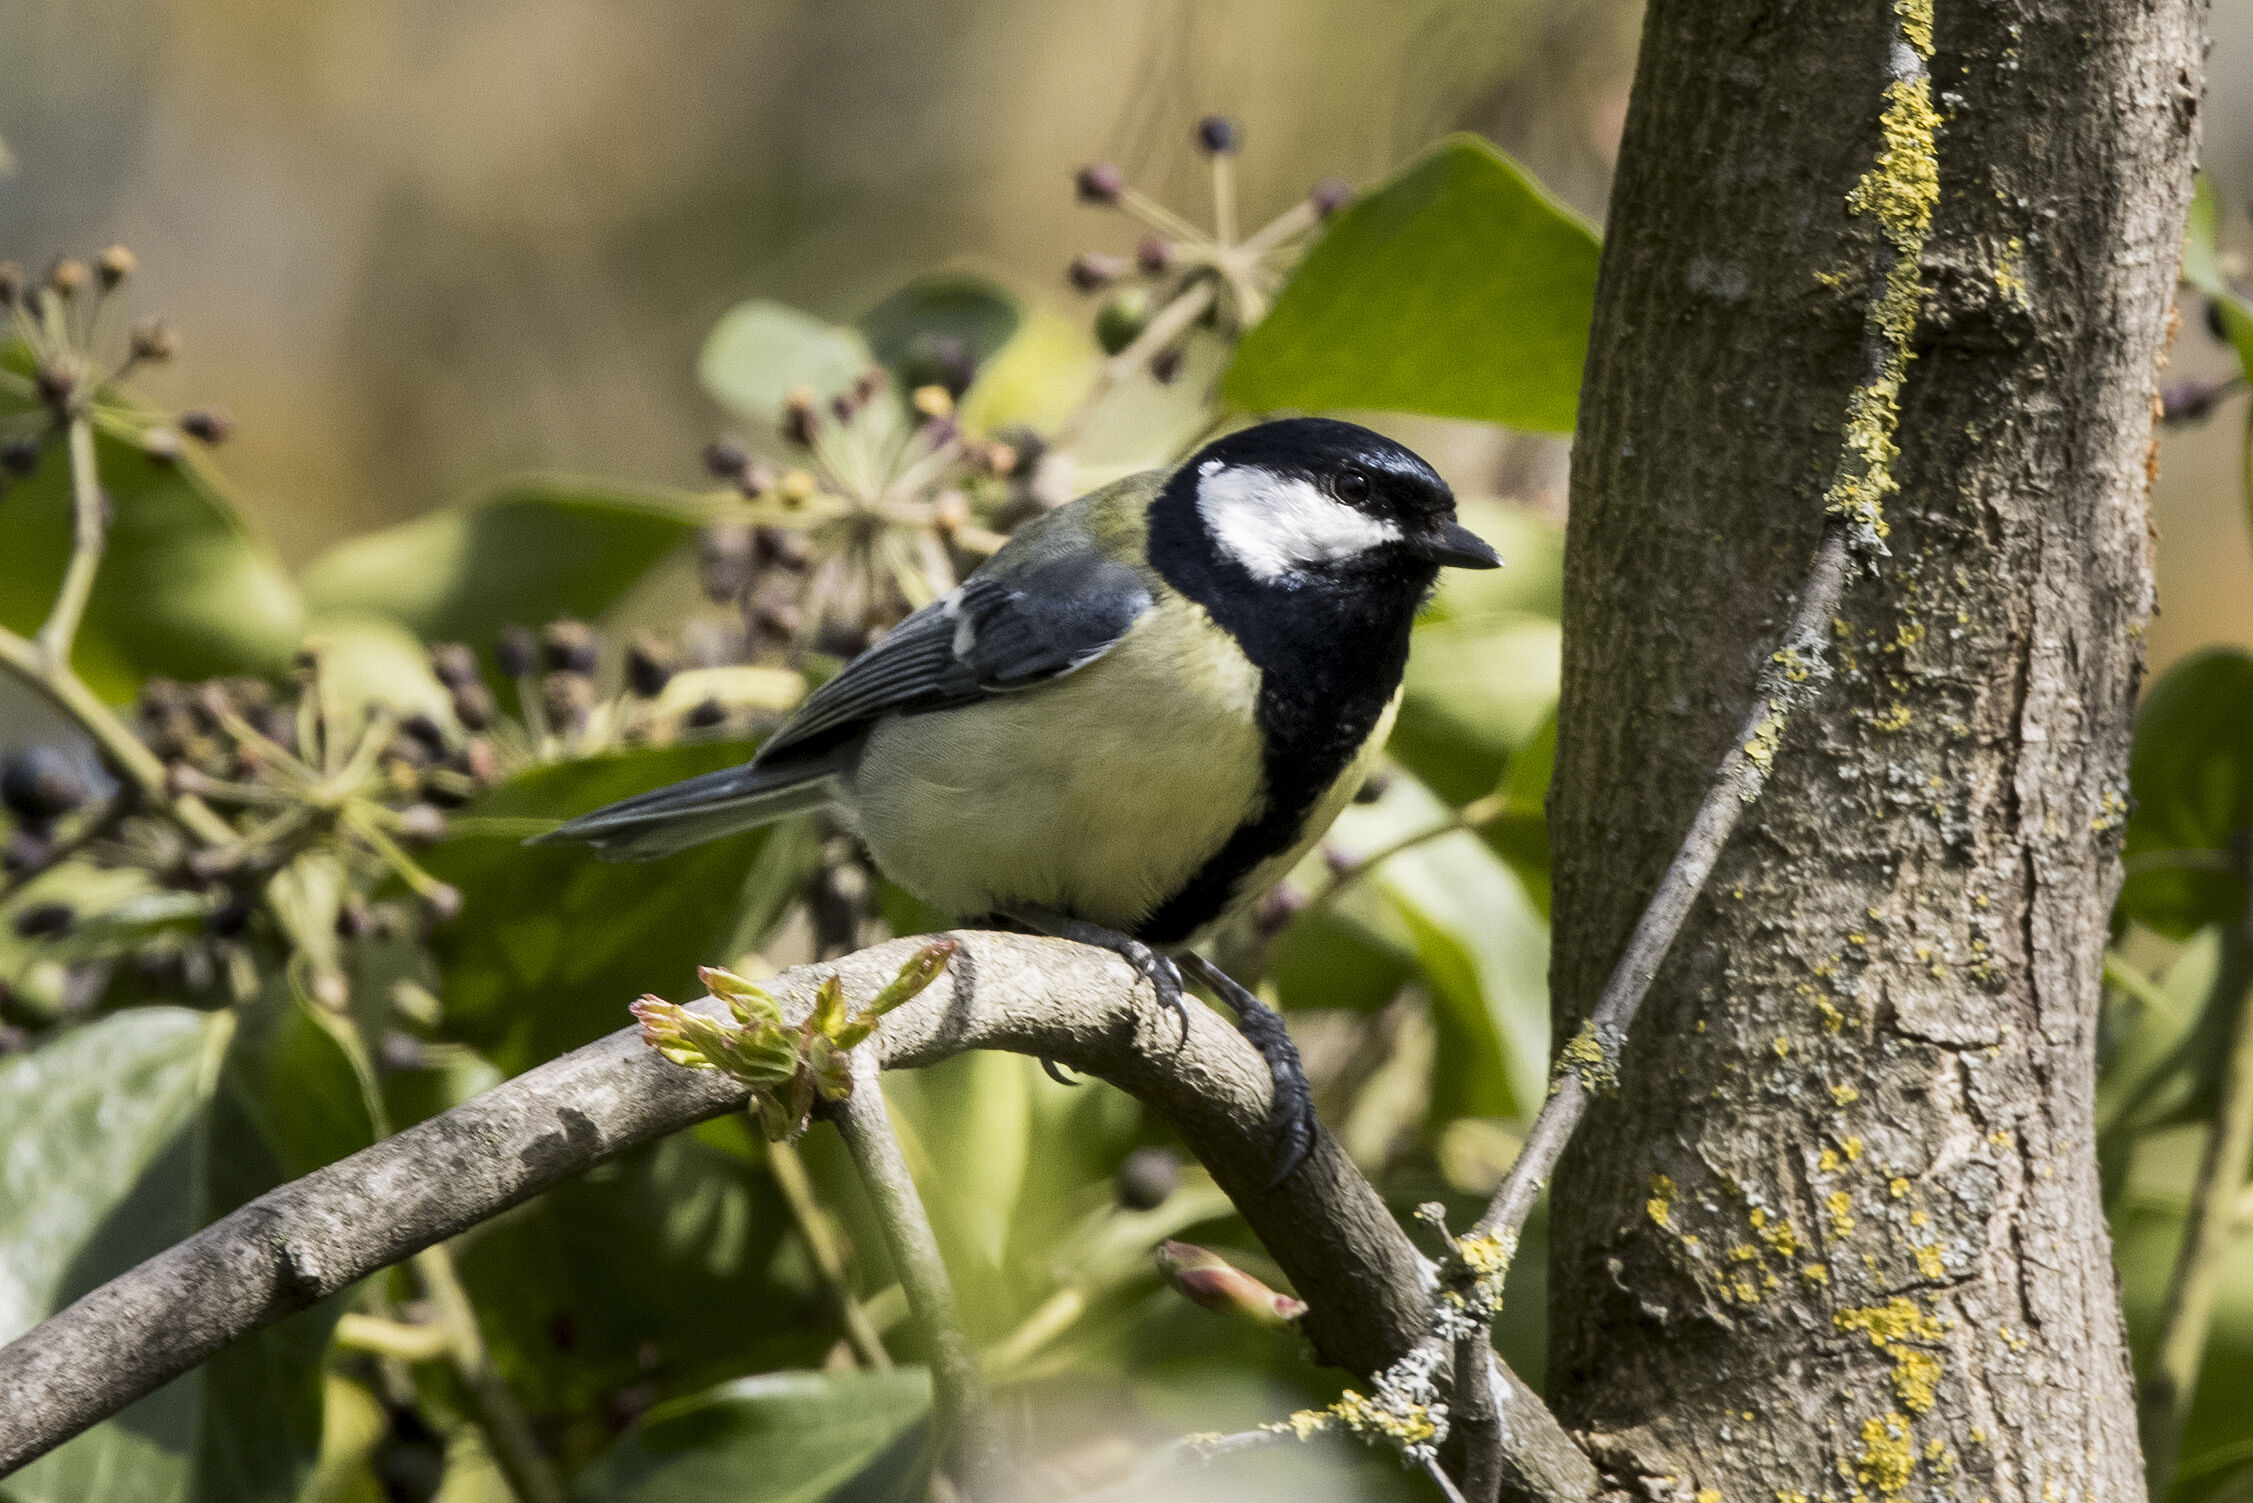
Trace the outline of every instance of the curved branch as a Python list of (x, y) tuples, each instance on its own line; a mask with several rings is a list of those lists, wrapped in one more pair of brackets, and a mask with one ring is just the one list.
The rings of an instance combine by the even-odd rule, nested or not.
[[(77, 1301), (0, 1352), (0, 1476), (206, 1360), (225, 1344), (518, 1204), (591, 1165), (745, 1104), (744, 1087), (722, 1075), (675, 1068), (624, 1028), (361, 1152), (265, 1195)], [(1280, 1186), (1266, 1187), (1270, 1074), (1259, 1054), (1213, 1011), (1192, 1008), (1187, 1043), (1124, 960), (1059, 940), (966, 932), (951, 968), (917, 998), (887, 1016), (871, 1044), (886, 1068), (919, 1068), (980, 1047), (1048, 1057), (1126, 1089), (1167, 1120), (1230, 1196), (1310, 1307), (1303, 1325), (1322, 1360), (1368, 1376), (1410, 1351), (1426, 1325), (1431, 1270), (1368, 1182), (1329, 1135), (1319, 1132), (1304, 1164)], [(1501, 1395), (1514, 1473), (1544, 1480), (1533, 1496), (1582, 1500), (1596, 1495), (1594, 1471), (1531, 1392), (1511, 1377)], [(821, 977), (838, 972), (849, 996), (868, 997), (890, 980), (922, 941), (903, 940), (784, 975), (769, 985), (793, 1013), (805, 1010)]]

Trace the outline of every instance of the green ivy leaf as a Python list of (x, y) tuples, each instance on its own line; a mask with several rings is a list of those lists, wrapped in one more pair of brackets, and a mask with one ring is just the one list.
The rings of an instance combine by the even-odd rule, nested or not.
[(469, 505), (442, 509), (400, 525), (347, 540), (314, 559), (303, 574), (307, 606), (322, 616), (389, 620), (428, 641), (491, 642), (504, 625), (599, 615), (701, 523), (705, 509), (696, 498), (679, 493), (555, 477), (533, 477), (506, 483)]
[(902, 390), (945, 381), (938, 367), (950, 344), (966, 359), (972, 372), (982, 367), (1016, 335), (1023, 318), (1022, 302), (1009, 289), (986, 277), (960, 271), (935, 273), (914, 279), (863, 315), (856, 325), (876, 360), (886, 367)]
[(1254, 410), (1384, 409), (1474, 419), (1534, 430), (1568, 432), (1573, 425), (1592, 312), (1599, 242), (1593, 230), (1553, 199), (1507, 156), (1476, 136), (1453, 136), (1338, 215), (1291, 279), (1267, 317), (1246, 335), (1224, 381), (1223, 394), (1237, 405)]
[(708, 336), (699, 360), (698, 376), (707, 393), (721, 405), (769, 425), (779, 420), (789, 391), (803, 386), (824, 399), (849, 387), (876, 359), (866, 339), (856, 330), (836, 326), (779, 303), (756, 298), (728, 310)]
[(523, 846), (524, 836), (619, 798), (743, 762), (752, 748), (743, 742), (722, 742), (637, 750), (533, 768), (502, 784), (455, 821), (451, 833), (423, 854), (427, 870), (462, 891), (461, 918), (435, 932), (431, 945), (440, 967), (446, 1031), (512, 1074), (630, 1023), (626, 1007), (644, 992), (683, 998), (701, 994), (695, 967), (733, 960), (728, 950), (757, 943), (735, 934), (739, 904), (768, 830), (705, 843), (655, 862), (611, 863), (579, 845)]
[(928, 1375), (918, 1367), (866, 1373), (775, 1373), (741, 1380), (654, 1409), (581, 1477), (576, 1496), (584, 1503), (908, 1503), (923, 1496), (928, 1470), (925, 1418), (931, 1405)]
[[(165, 463), (150, 458), (137, 443), (98, 433), (95, 450), (102, 483), (114, 502), (114, 519), (73, 654), (74, 666), (99, 696), (112, 703), (129, 700), (149, 674), (196, 678), (237, 673), (272, 674), (288, 667), (304, 614), (298, 592), (270, 548), (251, 533), (213, 473), (192, 453)], [(6, 542), (0, 549), (0, 624), (23, 635), (36, 632), (52, 606), (72, 545), (71, 477), (66, 447), (59, 436), (48, 443), (36, 473), (9, 486), (3, 501)]]
[[(1520, 1119), (1538, 1106), (1544, 1095), (1548, 1053), (1547, 924), (1523, 886), (1488, 846), (1470, 833), (1458, 831), (1397, 852), (1363, 881), (1384, 900), (1375, 921), (1410, 958), (1430, 993), (1439, 1046), (1434, 1082), (1432, 1120), (1436, 1123), (1461, 1115)], [(1442, 823), (1450, 811), (1432, 792), (1403, 774), (1377, 803), (1349, 809), (1337, 824), (1336, 844), (1356, 857)]]
[[(11, 1338), (63, 1305), (273, 1186), (365, 1146), (372, 1139), (352, 1070), (333, 1042), (276, 983), (256, 1002), (232, 1015), (163, 1007), (126, 1010), (66, 1032), (28, 1054), (0, 1063), (0, 1200), (0, 1340)], [(15, 1503), (289, 1503), (310, 1471), (320, 1438), (322, 1356), (336, 1311), (327, 1304), (254, 1334), (8, 1479), (0, 1493)]]
[(2165, 933), (2181, 936), (2210, 923), (2237, 922), (2247, 901), (2243, 883), (2224, 872), (2196, 869), (2200, 857), (2216, 859), (2228, 850), (2235, 835), (2253, 827), (2253, 657), (2237, 648), (2210, 648), (2178, 662), (2150, 689), (2137, 720), (2129, 774), (2135, 809), (2127, 824), (2123, 853), (2129, 872), (2120, 900), (2129, 916)]

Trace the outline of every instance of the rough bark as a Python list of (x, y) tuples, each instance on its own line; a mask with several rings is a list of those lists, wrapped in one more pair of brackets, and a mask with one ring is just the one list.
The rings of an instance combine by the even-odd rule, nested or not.
[(1594, 1434), (1599, 1460), (1666, 1496), (1775, 1500), (1926, 1495), (2022, 1503), (2143, 1497), (2129, 1374), (2092, 1147), (2093, 1039), (2105, 921), (2116, 886), (2130, 722), (2152, 594), (2145, 504), (2156, 391), (2194, 152), (2206, 12), (2192, 0), (1905, 4), (1899, 16), (1882, 0), (1654, 0), (1622, 145), (1574, 457), (1559, 754), (1553, 804), (1556, 1036), (1574, 1036), (1740, 720), (1818, 540), (1876, 299), (1878, 217), (1848, 207), (1883, 150), (1889, 31), (1930, 27), (1939, 184), (1884, 499), (1891, 554), (1850, 587), (1830, 651), (1837, 678), (1784, 728), (1767, 793), (1740, 827), (1629, 1037), (1620, 1092), (1598, 1102), (1554, 1182), (1550, 1382), (1566, 1424)]

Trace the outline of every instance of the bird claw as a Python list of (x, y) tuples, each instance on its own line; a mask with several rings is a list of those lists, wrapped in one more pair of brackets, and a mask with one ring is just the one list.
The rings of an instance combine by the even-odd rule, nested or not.
[[(1271, 1121), (1282, 1145), (1280, 1164), (1264, 1188), (1274, 1190), (1297, 1169), (1311, 1149), (1316, 1122), (1311, 1093), (1300, 1058), (1281, 1016), (1209, 960), (1185, 950), (1178, 962), (1127, 934), (1042, 909), (1025, 909), (1002, 915), (1031, 930), (1109, 951), (1124, 958), (1152, 988), (1159, 1003), (1173, 1013), (1180, 1026), (1180, 1044), (1187, 1044), (1190, 1022), (1183, 977), (1185, 972), (1214, 992), (1235, 1014), (1238, 1031), (1259, 1050), (1269, 1068), (1273, 1084)], [(1052, 1060), (1041, 1060), (1052, 1078), (1062, 1079)]]
[(1066, 1074), (1053, 1059), (1046, 1056), (1039, 1056), (1039, 1063), (1045, 1074), (1052, 1080), (1061, 1085), (1068, 1087), (1076, 1087), (1081, 1083)]
[(1159, 1004), (1172, 1013), (1179, 1026), (1179, 1047), (1188, 1041), (1190, 1021), (1182, 972), (1173, 960), (1133, 937), (1102, 926), (1043, 910), (1025, 909), (1004, 915), (1034, 931), (1119, 954), (1150, 985)]
[(1280, 1163), (1263, 1189), (1274, 1190), (1297, 1169), (1311, 1149), (1316, 1120), (1310, 1088), (1296, 1047), (1280, 1014), (1208, 960), (1191, 952), (1182, 956), (1182, 968), (1218, 995), (1235, 1013), (1239, 1032), (1260, 1051), (1270, 1070), (1273, 1090), (1270, 1120), (1283, 1145)]

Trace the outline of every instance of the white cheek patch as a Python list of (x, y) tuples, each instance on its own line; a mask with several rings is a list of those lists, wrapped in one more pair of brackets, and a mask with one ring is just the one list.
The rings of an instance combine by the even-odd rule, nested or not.
[(1276, 581), (1323, 563), (1334, 562), (1400, 538), (1399, 529), (1330, 497), (1307, 479), (1286, 477), (1256, 466), (1223, 467), (1210, 461), (1199, 473), (1198, 508), (1208, 531), (1219, 548), (1261, 581)]

